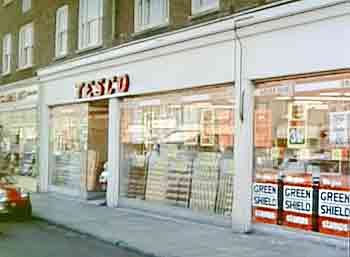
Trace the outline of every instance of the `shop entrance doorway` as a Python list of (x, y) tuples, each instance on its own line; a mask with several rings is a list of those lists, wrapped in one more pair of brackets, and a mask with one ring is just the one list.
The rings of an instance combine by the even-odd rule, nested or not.
[(49, 185), (49, 190), (55, 192), (88, 200), (102, 199), (104, 202), (106, 195), (106, 185), (102, 178), (106, 168), (108, 148), (108, 102), (107, 100), (93, 102), (52, 107), (50, 110), (50, 159), (49, 168), (50, 172)]

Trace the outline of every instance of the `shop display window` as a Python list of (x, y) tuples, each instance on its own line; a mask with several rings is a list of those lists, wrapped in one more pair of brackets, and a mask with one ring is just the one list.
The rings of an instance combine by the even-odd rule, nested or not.
[(16, 184), (23, 189), (31, 191), (37, 191), (37, 179), (38, 175), (37, 158), (37, 143), (38, 139), (37, 128), (37, 113), (36, 109), (29, 109), (31, 110), (26, 110), (6, 112), (0, 112), (0, 157), (1, 173), (6, 173), (12, 176)]
[(121, 163), (120, 167), (121, 177), (121, 196), (130, 199), (136, 199), (171, 206), (177, 206), (208, 214), (231, 215), (233, 194), (234, 162), (233, 158), (234, 142), (234, 112), (233, 89), (232, 85), (198, 89), (193, 89), (158, 95), (128, 98), (123, 99), (121, 114)]
[(257, 84), (255, 95), (255, 182), (253, 186), (253, 215), (255, 221), (275, 224), (340, 236), (350, 236), (350, 167), (349, 163), (350, 151), (350, 74), (339, 74), (331, 76), (314, 77)]
[(50, 184), (62, 188), (72, 191), (85, 193), (94, 192), (101, 192), (106, 190), (100, 183), (100, 176), (107, 161), (108, 143), (108, 104), (104, 101), (100, 102), (78, 104), (54, 107), (50, 111), (50, 148)]

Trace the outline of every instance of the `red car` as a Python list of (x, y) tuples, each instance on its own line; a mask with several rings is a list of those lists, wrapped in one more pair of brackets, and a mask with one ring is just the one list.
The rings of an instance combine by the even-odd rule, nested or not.
[(0, 216), (8, 216), (13, 217), (17, 219), (29, 219), (32, 214), (32, 208), (29, 193), (16, 186), (16, 182), (14, 177), (7, 174), (0, 174)]

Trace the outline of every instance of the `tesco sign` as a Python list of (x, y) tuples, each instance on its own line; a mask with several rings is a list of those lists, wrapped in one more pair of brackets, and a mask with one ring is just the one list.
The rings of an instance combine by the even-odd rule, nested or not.
[(110, 96), (114, 95), (118, 93), (125, 93), (129, 91), (130, 80), (128, 75), (126, 74), (119, 76), (114, 76), (108, 79), (104, 78), (97, 80), (93, 80), (89, 82), (82, 82), (77, 84), (75, 90), (76, 88), (76, 98), (81, 99), (93, 98), (97, 97)]

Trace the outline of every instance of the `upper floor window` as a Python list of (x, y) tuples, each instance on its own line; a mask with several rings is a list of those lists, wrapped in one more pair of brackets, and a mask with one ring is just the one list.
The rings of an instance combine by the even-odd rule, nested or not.
[(192, 0), (192, 14), (195, 14), (208, 11), (210, 10), (214, 10), (219, 8), (219, 4), (220, 0)]
[(34, 28), (32, 23), (31, 23), (21, 27), (19, 34), (19, 57), (18, 68), (22, 69), (25, 68), (31, 67), (33, 64), (33, 46)]
[(79, 19), (79, 49), (83, 49), (93, 47), (102, 44), (102, 34), (103, 12), (103, 0), (80, 0)]
[(55, 49), (55, 53), (56, 57), (66, 56), (68, 49), (68, 6), (66, 5), (64, 6), (59, 8), (56, 13), (56, 34)]
[(163, 25), (169, 23), (169, 6), (168, 4), (169, 0), (135, 0), (135, 30), (136, 32), (150, 28)]
[(12, 39), (11, 34), (6, 34), (3, 39), (3, 47), (2, 66), (2, 71), (3, 75), (8, 74), (11, 72), (11, 63), (12, 45)]
[(31, 0), (22, 0), (22, 12), (24, 13), (30, 10), (31, 8)]

